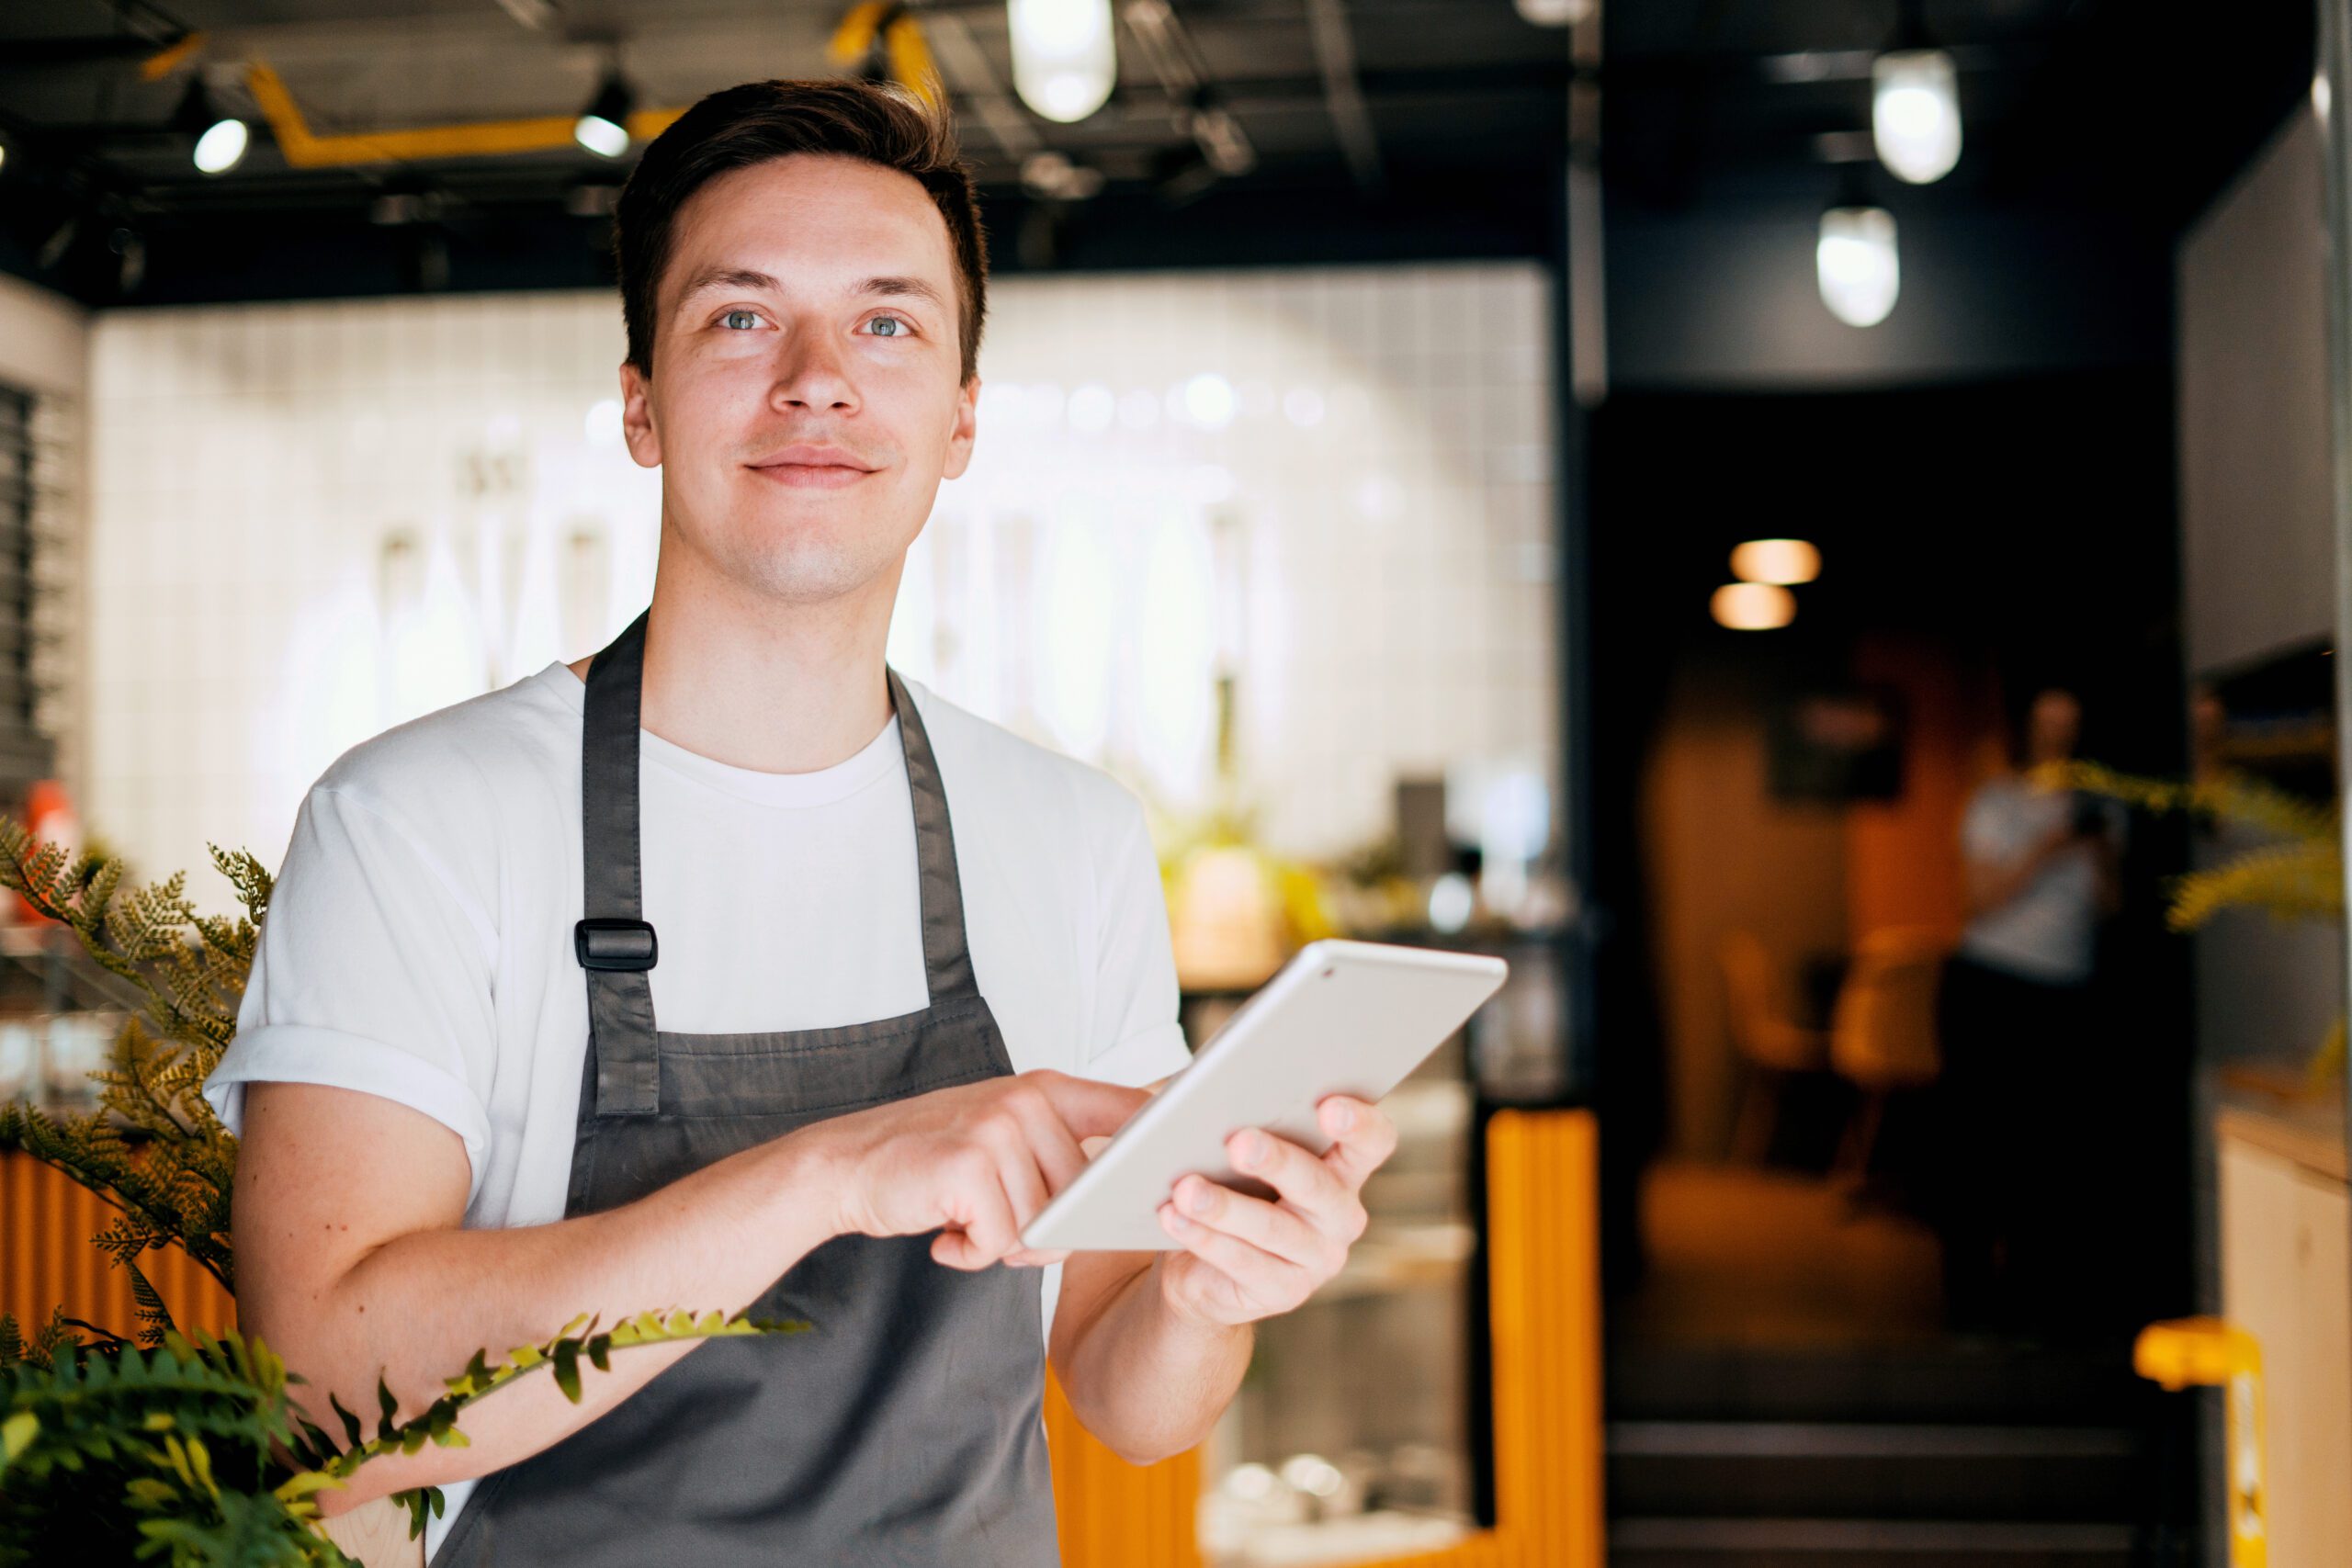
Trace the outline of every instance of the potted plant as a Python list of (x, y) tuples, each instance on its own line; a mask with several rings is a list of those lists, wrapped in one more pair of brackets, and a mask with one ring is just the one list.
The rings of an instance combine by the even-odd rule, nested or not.
[[(129, 1276), (139, 1318), (130, 1335), (66, 1316), (62, 1308), (31, 1330), (0, 1314), (0, 1565), (164, 1563), (175, 1568), (253, 1568), (356, 1562), (322, 1530), (317, 1498), (384, 1455), (467, 1443), (458, 1417), (473, 1403), (518, 1378), (546, 1372), (576, 1403), (583, 1364), (605, 1371), (611, 1352), (636, 1345), (801, 1328), (712, 1312), (649, 1311), (606, 1327), (583, 1316), (542, 1343), (514, 1348), (495, 1361), (480, 1349), (427, 1408), (401, 1420), (396, 1398), (381, 1382), (372, 1422), (330, 1400), (338, 1433), (321, 1428), (289, 1393), (300, 1382), (260, 1339), (179, 1326), (137, 1262), (149, 1250), (178, 1247), (233, 1295), (234, 1269), (229, 1209), (237, 1144), (199, 1092), (231, 1040), (273, 882), (251, 853), (211, 851), (244, 911), (235, 919), (199, 914), (185, 895), (185, 874), (126, 890), (121, 862), (99, 853), (71, 854), (0, 818), (0, 884), (73, 934), (91, 958), (141, 998), (122, 1031), (95, 1111), (58, 1117), (28, 1105), (0, 1105), (0, 1150), (19, 1150), (107, 1199), (119, 1216), (93, 1240)], [(401, 1493), (413, 1539), (444, 1505), (437, 1487)]]

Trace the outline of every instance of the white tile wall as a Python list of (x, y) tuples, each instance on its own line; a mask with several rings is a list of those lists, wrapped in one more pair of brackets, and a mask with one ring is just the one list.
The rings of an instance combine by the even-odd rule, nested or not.
[[(1308, 854), (1346, 850), (1385, 829), (1396, 773), (1502, 765), (1553, 771), (1555, 702), (1546, 288), (1532, 265), (1453, 265), (1003, 280), (992, 292), (978, 451), (967, 475), (947, 484), (910, 561), (891, 647), (899, 666), (981, 713), (1108, 766), (1171, 812), (1212, 799), (1214, 673), (1238, 673), (1240, 793), (1274, 844)], [(92, 828), (149, 872), (201, 864), (207, 840), (279, 854), (302, 791), (340, 750), (384, 727), (598, 647), (649, 595), (661, 492), (590, 412), (615, 393), (620, 320), (612, 296), (568, 292), (113, 312), (96, 324), (92, 372), (91, 728), (85, 812)]]

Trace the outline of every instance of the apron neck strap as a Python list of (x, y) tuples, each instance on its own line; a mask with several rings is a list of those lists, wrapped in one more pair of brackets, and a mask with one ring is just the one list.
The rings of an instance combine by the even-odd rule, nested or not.
[(582, 737), (583, 919), (575, 930), (575, 952), (586, 974), (595, 1079), (595, 1112), (600, 1117), (655, 1114), (659, 1108), (659, 1071), (649, 972), (659, 956), (651, 926), (643, 921), (639, 825), (639, 724), (643, 648), (649, 610), (593, 659), (587, 679)]
[(978, 992), (967, 943), (961, 890), (946, 793), (922, 719), (897, 671), (886, 667), (889, 694), (897, 715), (913, 810), (919, 864), (919, 893), (927, 985), (931, 1005)]
[[(575, 928), (575, 953), (586, 975), (595, 1077), (595, 1114), (601, 1117), (656, 1114), (660, 1109), (657, 1032), (648, 973), (659, 959), (656, 933), (643, 919), (640, 840), (639, 743), (644, 641), (650, 609), (593, 659), (587, 678), (582, 739), (583, 918)], [(898, 672), (886, 667), (888, 694), (898, 717), (916, 830), (922, 932), (930, 1005), (976, 992), (945, 789), (922, 717)]]

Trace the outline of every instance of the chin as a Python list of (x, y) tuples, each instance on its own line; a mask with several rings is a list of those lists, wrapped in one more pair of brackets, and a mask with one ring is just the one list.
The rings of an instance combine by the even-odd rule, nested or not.
[(855, 592), (874, 581), (890, 563), (870, 547), (820, 535), (796, 531), (791, 534), (768, 533), (760, 537), (741, 540), (727, 563), (727, 575), (753, 587), (764, 595), (795, 604), (823, 603)]

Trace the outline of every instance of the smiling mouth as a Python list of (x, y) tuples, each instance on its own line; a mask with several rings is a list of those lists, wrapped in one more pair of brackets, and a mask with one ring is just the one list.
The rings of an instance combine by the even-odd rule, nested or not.
[(872, 471), (843, 465), (819, 465), (786, 463), (756, 466), (752, 470), (770, 481), (795, 488), (835, 489), (848, 486), (869, 476)]

